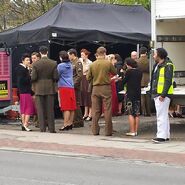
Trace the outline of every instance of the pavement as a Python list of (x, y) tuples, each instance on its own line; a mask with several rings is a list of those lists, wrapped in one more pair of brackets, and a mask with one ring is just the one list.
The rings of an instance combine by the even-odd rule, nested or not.
[[(32, 126), (33, 132), (26, 132), (20, 131), (20, 122), (10, 121), (0, 125), (0, 150), (11, 150), (42, 153), (47, 153), (55, 155), (64, 155), (93, 156), (115, 158), (126, 160), (143, 161), (153, 163), (158, 163), (181, 166), (185, 166), (185, 118), (170, 118), (171, 128), (171, 140), (162, 144), (155, 144), (150, 140), (155, 137), (156, 127), (156, 116), (146, 117), (141, 116), (140, 122), (139, 135), (135, 137), (127, 137), (125, 134), (129, 128), (126, 114), (123, 116), (113, 118), (113, 125), (114, 131), (113, 136), (109, 137), (104, 136), (104, 119), (100, 120), (101, 131), (99, 136), (93, 136), (90, 128), (91, 122), (85, 122), (85, 126), (82, 128), (75, 128), (71, 131), (52, 133), (40, 133), (38, 128)], [(56, 132), (62, 125), (64, 120), (58, 119), (56, 121)]]

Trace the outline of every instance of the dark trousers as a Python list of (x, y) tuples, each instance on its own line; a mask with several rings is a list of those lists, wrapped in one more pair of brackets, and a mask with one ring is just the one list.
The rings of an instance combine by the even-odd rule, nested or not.
[(104, 107), (105, 128), (105, 135), (107, 136), (111, 136), (112, 134), (112, 103), (111, 98), (112, 100), (111, 86), (109, 85), (103, 85), (99, 86), (93, 86), (92, 95), (92, 131), (94, 135), (98, 135), (100, 130), (100, 128), (98, 122), (102, 113), (102, 107)]
[(47, 125), (50, 132), (54, 132), (55, 130), (54, 113), (54, 95), (36, 95), (36, 105), (37, 109), (38, 119), (40, 126), (40, 130), (41, 132), (45, 132), (46, 130)]
[(75, 111), (73, 123), (74, 128), (75, 127), (83, 127), (84, 126), (84, 122), (81, 109), (80, 104), (80, 90), (79, 89), (75, 89), (76, 102), (77, 108)]

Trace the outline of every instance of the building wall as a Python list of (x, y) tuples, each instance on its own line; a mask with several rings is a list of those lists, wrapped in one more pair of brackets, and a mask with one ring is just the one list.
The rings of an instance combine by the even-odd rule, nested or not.
[[(176, 67), (176, 70), (185, 70), (185, 42), (164, 42), (162, 43), (156, 43), (156, 47), (161, 47), (163, 46), (168, 52), (169, 56), (172, 60), (174, 63)], [(185, 35), (185, 19), (175, 19), (171, 20), (157, 20), (156, 25), (156, 35)]]
[(184, 17), (185, 19), (185, 0), (155, 0), (156, 14), (156, 19), (164, 19), (171, 18), (169, 19), (176, 18), (180, 18)]
[(164, 47), (168, 52), (169, 56), (173, 61), (176, 67), (176, 70), (184, 70), (185, 72), (185, 54), (184, 56), (185, 50), (185, 42), (169, 42), (157, 43), (156, 40), (156, 36), (159, 35), (185, 35), (185, 0), (151, 0), (151, 8), (152, 16), (151, 14), (152, 28), (152, 38), (155, 42), (155, 47)]

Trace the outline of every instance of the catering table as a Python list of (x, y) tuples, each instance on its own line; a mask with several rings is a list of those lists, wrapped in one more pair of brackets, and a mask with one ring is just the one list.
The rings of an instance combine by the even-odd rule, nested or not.
[[(175, 104), (184, 105), (185, 105), (185, 86), (176, 86), (178, 87), (174, 88), (173, 101)], [(146, 92), (150, 89), (148, 88), (142, 88), (141, 90), (141, 94), (146, 94)], [(120, 94), (124, 94), (127, 92), (124, 90), (119, 92)]]

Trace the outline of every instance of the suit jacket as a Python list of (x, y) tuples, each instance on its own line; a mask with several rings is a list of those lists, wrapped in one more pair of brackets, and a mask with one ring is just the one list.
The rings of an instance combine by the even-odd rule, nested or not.
[(150, 80), (149, 71), (149, 61), (147, 57), (148, 56), (143, 56), (139, 58), (138, 61), (138, 66), (139, 70), (143, 73), (141, 83), (141, 87), (145, 87), (148, 86), (149, 80)]
[(34, 89), (35, 95), (51, 95), (56, 93), (56, 83), (58, 79), (57, 64), (56, 62), (46, 57), (43, 57), (38, 61), (33, 64), (32, 68), (32, 72), (31, 79), (34, 84)]

